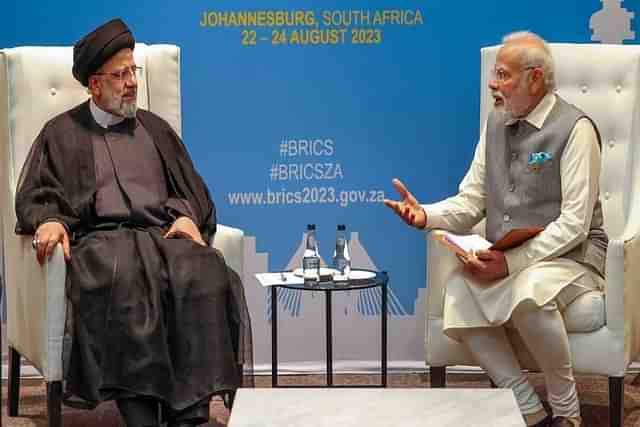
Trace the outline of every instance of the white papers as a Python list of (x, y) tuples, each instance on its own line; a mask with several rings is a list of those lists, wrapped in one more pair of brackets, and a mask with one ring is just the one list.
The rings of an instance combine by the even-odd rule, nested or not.
[[(339, 273), (336, 269), (328, 267), (320, 267), (319, 272), (320, 276), (334, 276)], [(297, 268), (293, 270), (293, 274), (299, 277), (304, 277), (303, 269), (301, 268)]]
[(476, 251), (489, 249), (493, 244), (479, 235), (475, 234), (471, 235), (457, 235), (449, 233), (444, 237), (447, 239), (469, 253)]
[(362, 270), (351, 270), (349, 274), (349, 279), (354, 280), (362, 280), (373, 279), (376, 275), (376, 273), (370, 271)]
[[(296, 274), (295, 270), (293, 272), (256, 273), (255, 277), (263, 287), (277, 286), (296, 285), (304, 284), (304, 278)], [(348, 279), (357, 280), (371, 279), (375, 277), (375, 273), (373, 272), (361, 270), (351, 270)], [(347, 277), (338, 274), (334, 274), (333, 277), (334, 282), (343, 282), (347, 280)], [(326, 269), (331, 270), (337, 273), (337, 270), (333, 269)]]
[(442, 230), (438, 230), (434, 232), (434, 237), (461, 254), (468, 253), (472, 253), (476, 251), (489, 249), (493, 244), (481, 236), (476, 234), (468, 235), (458, 235)]
[(284, 285), (300, 285), (304, 283), (303, 278), (295, 275), (291, 272), (285, 272), (279, 273), (255, 273), (256, 278), (263, 287), (277, 286)]

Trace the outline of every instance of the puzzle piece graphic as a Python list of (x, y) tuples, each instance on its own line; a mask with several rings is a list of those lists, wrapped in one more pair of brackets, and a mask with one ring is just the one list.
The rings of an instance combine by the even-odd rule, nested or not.
[(622, 0), (602, 0), (603, 5), (603, 9), (593, 14), (590, 20), (590, 27), (593, 32), (591, 40), (614, 44), (622, 44), (624, 40), (635, 40), (635, 32), (631, 30), (631, 22), (636, 13), (629, 11), (621, 5)]

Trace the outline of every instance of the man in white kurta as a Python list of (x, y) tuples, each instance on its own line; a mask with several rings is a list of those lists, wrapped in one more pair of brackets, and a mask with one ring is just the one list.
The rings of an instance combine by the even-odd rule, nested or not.
[[(545, 42), (532, 33), (515, 33), (506, 37), (497, 57), (493, 78), (489, 84), (496, 104), (481, 135), (472, 163), (455, 196), (433, 204), (421, 205), (398, 179), (393, 182), (403, 199), (399, 201), (385, 200), (386, 204), (412, 226), (429, 229), (438, 228), (465, 233), (482, 219), (487, 219), (487, 237), (494, 242), (511, 229), (536, 226), (545, 227), (540, 234), (517, 247), (504, 251), (482, 251), (471, 257), (462, 257), (459, 273), (447, 284), (444, 311), (444, 332), (452, 338), (464, 343), (474, 357), (498, 386), (513, 390), (527, 424), (531, 426), (581, 426), (580, 409), (573, 375), (567, 334), (562, 313), (569, 304), (595, 291), (603, 291), (604, 261), (607, 241), (602, 226), (602, 211), (598, 200), (600, 165), (599, 135), (592, 121), (583, 113), (554, 94), (553, 61)], [(544, 374), (554, 418), (548, 417), (539, 398), (521, 370), (505, 331), (505, 325), (516, 329)]]

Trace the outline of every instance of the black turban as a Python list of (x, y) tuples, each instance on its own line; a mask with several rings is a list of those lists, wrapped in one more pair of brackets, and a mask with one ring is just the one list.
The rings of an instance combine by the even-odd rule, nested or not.
[(74, 45), (73, 54), (73, 76), (81, 83), (85, 86), (88, 86), (88, 78), (93, 74), (110, 58), (119, 51), (125, 48), (129, 48), (133, 49), (135, 45), (135, 40), (131, 32), (125, 23), (121, 19), (117, 18), (104, 24), (85, 36)]

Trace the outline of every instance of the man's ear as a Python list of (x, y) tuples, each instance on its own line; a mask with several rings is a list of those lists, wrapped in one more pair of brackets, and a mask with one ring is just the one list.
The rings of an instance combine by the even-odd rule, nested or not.
[(88, 80), (88, 84), (87, 89), (88, 93), (95, 97), (99, 97), (101, 92), (101, 89), (98, 80), (99, 79), (95, 76), (90, 76)]
[(544, 71), (540, 68), (534, 68), (529, 75), (529, 80), (530, 84), (529, 86), (530, 90), (530, 94), (535, 94), (544, 89), (545, 84), (544, 81), (545, 80)]

